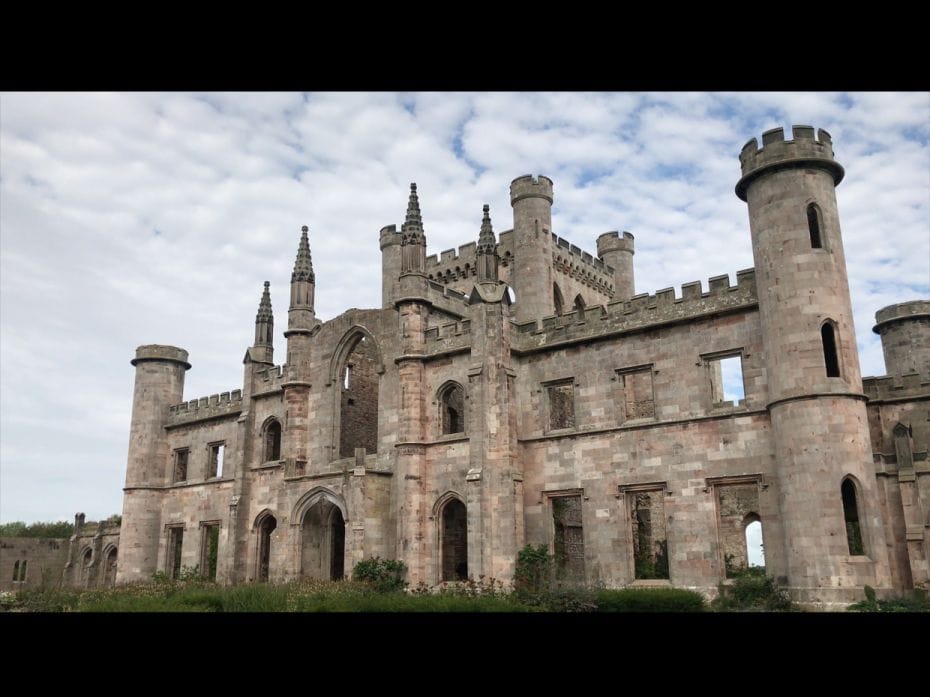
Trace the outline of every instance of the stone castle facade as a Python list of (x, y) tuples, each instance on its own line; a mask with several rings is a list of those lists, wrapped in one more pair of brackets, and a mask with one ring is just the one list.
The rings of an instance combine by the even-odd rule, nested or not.
[[(344, 577), (356, 562), (376, 555), (405, 561), (411, 585), (485, 576), (511, 580), (517, 553), (526, 543), (549, 545), (561, 578), (608, 585), (668, 584), (713, 594), (730, 569), (747, 565), (746, 526), (761, 523), (766, 569), (800, 601), (826, 606), (858, 600), (866, 583), (885, 593), (927, 582), (930, 571), (930, 300), (907, 302), (877, 312), (888, 376), (861, 379), (835, 191), (844, 174), (826, 131), (795, 125), (791, 141), (777, 128), (744, 146), (736, 194), (747, 203), (755, 268), (710, 279), (707, 293), (698, 283), (635, 295), (632, 234), (611, 232), (598, 236), (595, 257), (552, 231), (553, 182), (542, 175), (512, 181), (513, 228), (495, 236), (486, 205), (477, 242), (429, 257), (416, 187), (412, 184), (404, 224), (382, 228), (382, 307), (352, 310), (324, 323), (314, 315), (315, 282), (307, 227), (303, 228), (290, 285), (283, 366), (274, 364), (274, 323), (268, 282), (260, 300), (253, 345), (245, 351), (242, 387), (198, 400), (184, 397), (187, 351), (163, 344), (138, 347), (129, 451), (116, 581), (123, 584), (196, 566), (222, 583)], [(728, 400), (724, 364), (741, 374), (742, 395)]]

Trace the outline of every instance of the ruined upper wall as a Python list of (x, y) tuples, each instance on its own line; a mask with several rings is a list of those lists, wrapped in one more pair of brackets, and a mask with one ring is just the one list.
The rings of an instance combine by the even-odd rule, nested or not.
[(242, 410), (242, 393), (241, 389), (234, 390), (192, 400), (168, 407), (168, 415), (166, 426), (171, 427), (189, 423), (240, 414)]
[(751, 308), (757, 305), (754, 269), (737, 271), (737, 284), (731, 287), (728, 274), (709, 278), (709, 292), (703, 293), (700, 281), (683, 284), (681, 296), (676, 298), (674, 287), (661, 290), (652, 295), (640, 294), (627, 301), (612, 302), (605, 305), (589, 307), (582, 313), (570, 312), (563, 315), (546, 317), (540, 320), (516, 324), (513, 336), (513, 350), (517, 352), (541, 349), (571, 341), (595, 338), (599, 336), (631, 331), (638, 331), (665, 324), (685, 322), (721, 313)]

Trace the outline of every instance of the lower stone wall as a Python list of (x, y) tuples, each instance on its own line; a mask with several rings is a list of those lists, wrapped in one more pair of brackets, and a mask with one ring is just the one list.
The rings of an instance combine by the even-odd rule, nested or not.
[[(37, 587), (43, 584), (57, 585), (62, 583), (69, 552), (69, 539), (60, 538), (41, 538), (1, 537), (0, 542), (0, 590), (7, 591)], [(14, 580), (14, 575), (19, 578), (24, 580)], [(21, 574), (25, 564), (25, 575)]]

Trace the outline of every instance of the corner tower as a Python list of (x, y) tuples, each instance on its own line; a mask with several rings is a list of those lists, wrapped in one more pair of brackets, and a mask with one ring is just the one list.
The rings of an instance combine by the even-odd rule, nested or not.
[(888, 306), (881, 309), (876, 313), (876, 324), (872, 331), (880, 335), (887, 375), (901, 375), (909, 373), (930, 374), (930, 300), (917, 300)]
[(845, 171), (833, 158), (832, 142), (828, 132), (807, 126), (793, 126), (793, 140), (786, 141), (781, 127), (763, 133), (761, 150), (752, 138), (740, 153), (742, 172), (735, 194), (748, 204), (764, 351), (779, 492), (779, 504), (787, 558), (769, 560), (772, 574), (785, 577), (796, 600), (825, 604), (859, 599), (863, 586), (890, 587), (890, 577), (863, 392), (835, 193)]
[(121, 583), (149, 580), (156, 569), (161, 520), (160, 516), (162, 488), (169, 482), (170, 452), (165, 426), (169, 406), (182, 402), (185, 373), (192, 366), (187, 362), (188, 354), (184, 349), (165, 345), (144, 345), (137, 348), (135, 358), (130, 362), (136, 368), (131, 423), (131, 427), (122, 517), (120, 548), (116, 582)]
[(545, 176), (524, 175), (513, 180), (510, 186), (510, 196), (513, 209), (513, 248), (514, 264), (511, 280), (516, 296), (514, 311), (516, 322), (524, 322), (554, 314), (551, 229), (551, 210), (553, 202), (553, 181)]

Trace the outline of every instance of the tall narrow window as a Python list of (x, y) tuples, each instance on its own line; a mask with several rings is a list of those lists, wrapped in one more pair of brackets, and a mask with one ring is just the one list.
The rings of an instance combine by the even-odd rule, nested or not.
[(93, 553), (91, 548), (86, 548), (82, 556), (81, 567), (81, 586), (84, 588), (88, 588), (91, 586), (93, 561)]
[(765, 562), (761, 520), (757, 514), (752, 514), (745, 519), (749, 522), (746, 524), (744, 533), (746, 545), (748, 562), (749, 567), (758, 567), (765, 568)]
[(173, 482), (181, 482), (187, 480), (189, 457), (189, 448), (182, 448), (174, 451), (174, 457)]
[(561, 292), (557, 284), (553, 283), (553, 295), (555, 314), (558, 315), (562, 315), (564, 306), (564, 300)]
[(268, 514), (261, 522), (259, 527), (258, 572), (258, 580), (262, 582), (268, 581), (270, 576), (271, 552), (271, 535), (277, 526), (277, 522), (274, 516)]
[(202, 536), (201, 545), (201, 559), (200, 566), (201, 574), (208, 580), (212, 581), (216, 580), (219, 535), (220, 529), (219, 523), (201, 523), (201, 532)]
[(280, 459), (281, 447), (281, 424), (275, 419), (266, 425), (264, 444), (264, 453), (263, 462), (276, 461)]
[(225, 442), (215, 443), (209, 445), (209, 456), (207, 478), (219, 477), (223, 477), (223, 469), (225, 454)]
[(176, 579), (180, 577), (182, 565), (182, 559), (183, 537), (184, 530), (183, 526), (168, 527), (167, 551), (166, 560), (166, 572), (169, 578)]
[(634, 491), (630, 493), (630, 505), (634, 560), (634, 578), (639, 579), (669, 579), (669, 566), (665, 515), (664, 508), (664, 490), (651, 490), (649, 491)]
[(26, 579), (28, 560), (23, 560), (20, 569), (19, 576), (19, 580), (21, 583), (25, 583)]
[(826, 322), (822, 325), (821, 330), (823, 349), (826, 372), (827, 377), (840, 377), (840, 371), (834, 329), (831, 322)]
[(585, 309), (586, 305), (581, 295), (580, 294), (575, 297), (574, 303), (574, 309), (576, 312), (576, 317), (579, 321), (584, 319)]
[(356, 448), (365, 448), (367, 453), (376, 453), (378, 448), (378, 404), (380, 381), (378, 350), (373, 339), (359, 332), (349, 341), (354, 341), (341, 369), (342, 387), (339, 406), (339, 457), (354, 457)]
[(442, 429), (442, 435), (464, 433), (464, 390), (460, 384), (451, 381), (440, 391), (440, 418)]
[(820, 212), (818, 208), (814, 203), (807, 206), (807, 216), (809, 228), (811, 248), (823, 248), (821, 232), (820, 217)]
[(12, 581), (15, 582), (19, 582), (19, 576), (20, 562), (16, 561), (14, 565)]
[(851, 479), (845, 479), (842, 484), (841, 490), (848, 547), (850, 555), (864, 555), (865, 553), (859, 518), (856, 488)]
[(115, 580), (117, 567), (117, 548), (114, 547), (110, 549), (105, 558), (104, 585), (106, 587), (111, 587), (115, 584)]
[(443, 508), (441, 519), (442, 523), (441, 532), (442, 539), (441, 544), (441, 581), (459, 581), (468, 579), (467, 556), (467, 512), (464, 503), (457, 499), (451, 499)]
[(584, 543), (582, 513), (582, 495), (560, 496), (551, 498), (554, 537), (553, 542), (556, 575), (559, 580), (581, 582), (585, 579), (584, 556)]

